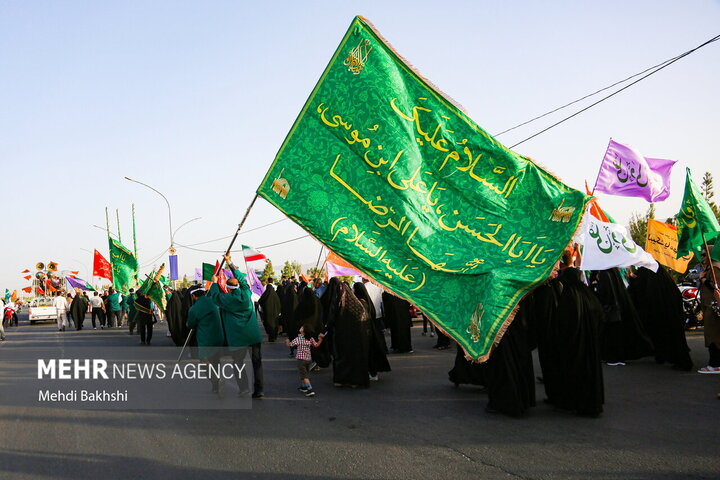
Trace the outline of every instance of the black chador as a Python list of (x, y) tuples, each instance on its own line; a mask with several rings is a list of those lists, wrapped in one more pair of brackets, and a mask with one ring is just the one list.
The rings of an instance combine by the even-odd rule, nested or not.
[(659, 267), (657, 274), (644, 267), (639, 268), (631, 279), (628, 291), (651, 339), (655, 348), (655, 359), (657, 363), (668, 362), (674, 366), (683, 370), (691, 370), (693, 365), (690, 357), (684, 329), (684, 315), (682, 295), (663, 265)]
[(523, 306), (526, 300), (522, 300), (515, 317), (485, 365), (484, 379), (488, 392), (488, 411), (499, 412), (513, 416), (522, 416), (526, 410), (535, 405), (535, 381), (532, 356), (528, 335), (527, 307)]
[(410, 305), (408, 301), (387, 292), (382, 292), (382, 299), (384, 314), (384, 319), (391, 332), (391, 349), (397, 353), (407, 353), (412, 351), (411, 331), (412, 323), (410, 315)]
[(392, 371), (387, 358), (387, 347), (384, 336), (381, 331), (376, 321), (376, 312), (373, 304), (366, 287), (364, 283), (354, 283), (353, 290), (356, 297), (360, 300), (364, 307), (368, 317), (368, 321), (365, 327), (368, 338), (368, 370), (369, 374), (374, 376), (379, 372), (383, 372)]
[(594, 271), (591, 277), (591, 285), (598, 297), (605, 313), (601, 336), (601, 353), (602, 359), (609, 363), (619, 363), (652, 355), (653, 349), (650, 340), (644, 332), (637, 312), (628, 294), (621, 276), (617, 268), (606, 270)]
[(262, 310), (262, 319), (265, 330), (268, 336), (268, 341), (272, 343), (276, 341), (278, 334), (279, 325), (278, 320), (281, 310), (281, 304), (280, 299), (275, 289), (270, 282), (266, 286), (264, 291), (258, 302)]
[[(547, 402), (559, 408), (577, 412), (582, 415), (597, 416), (603, 411), (604, 397), (604, 387), (600, 353), (600, 330), (604, 315), (603, 308), (598, 299), (582, 280), (582, 272), (575, 268), (567, 268), (560, 271), (559, 277), (550, 284), (551, 290), (542, 290), (536, 293), (537, 314), (540, 315), (543, 310), (547, 312), (547, 324), (539, 342), (540, 350), (547, 349), (542, 366)], [(539, 307), (543, 295), (555, 296), (560, 291), (556, 305), (552, 306), (552, 298), (542, 300), (545, 307)]]

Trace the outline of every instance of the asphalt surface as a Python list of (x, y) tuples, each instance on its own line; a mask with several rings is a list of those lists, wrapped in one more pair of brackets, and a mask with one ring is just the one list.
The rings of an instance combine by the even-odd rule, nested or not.
[[(645, 359), (620, 367), (605, 367), (606, 408), (600, 419), (583, 418), (554, 410), (543, 403), (543, 385), (537, 384), (537, 406), (521, 419), (484, 412), (487, 397), (478, 387), (454, 387), (446, 377), (454, 362), (455, 350), (433, 351), (434, 338), (422, 337), (418, 326), (413, 328), (415, 353), (389, 356), (393, 370), (366, 389), (333, 388), (331, 368), (311, 374), (317, 396), (308, 399), (298, 393), (295, 364), (282, 344), (263, 344), (266, 398), (254, 401), (250, 410), (177, 410), (171, 409), (138, 411), (82, 410), (67, 408), (8, 407), (0, 400), (0, 471), (1, 479), (238, 479), (542, 479), (720, 479), (720, 376), (681, 372)], [(11, 341), (34, 347), (65, 342), (120, 346), (139, 342), (124, 330), (88, 330), (58, 333), (53, 324), (28, 325), (22, 316), (20, 327), (7, 329), (7, 341), (0, 345), (0, 353)], [(691, 332), (687, 336), (697, 367), (705, 364), (707, 357), (700, 332)], [(153, 339), (153, 345), (171, 345), (160, 323)], [(5, 381), (0, 388), (0, 398), (12, 395), (12, 382)]]

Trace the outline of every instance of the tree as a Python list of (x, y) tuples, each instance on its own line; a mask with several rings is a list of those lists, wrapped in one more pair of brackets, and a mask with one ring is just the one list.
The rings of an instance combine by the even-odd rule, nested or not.
[(655, 215), (655, 208), (654, 203), (650, 203), (649, 208), (645, 216), (635, 213), (631, 216), (629, 224), (629, 230), (633, 240), (638, 246), (644, 247), (645, 243), (646, 243), (648, 219), (654, 219)]
[(281, 275), (284, 277), (288, 278), (293, 276), (297, 276), (293, 269), (293, 265), (288, 261), (286, 261), (281, 271)]
[(720, 208), (712, 199), (714, 195), (713, 187), (713, 178), (711, 172), (705, 172), (700, 187), (704, 197), (707, 201), (716, 217), (720, 222)]
[(326, 273), (325, 269), (313, 267), (307, 270), (307, 272), (308, 276), (312, 278), (319, 278), (324, 279), (326, 275)]
[(270, 278), (274, 278), (275, 274), (272, 264), (272, 262), (268, 262), (265, 267), (260, 277), (261, 282), (262, 281), (266, 281)]
[(184, 275), (182, 279), (177, 284), (177, 290), (190, 287), (192, 284), (187, 275)]

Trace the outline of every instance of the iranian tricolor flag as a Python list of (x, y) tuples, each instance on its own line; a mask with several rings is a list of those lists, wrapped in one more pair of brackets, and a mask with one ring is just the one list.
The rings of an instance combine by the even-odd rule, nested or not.
[(243, 255), (246, 262), (253, 261), (262, 260), (266, 260), (266, 256), (258, 251), (248, 246), (243, 245)]

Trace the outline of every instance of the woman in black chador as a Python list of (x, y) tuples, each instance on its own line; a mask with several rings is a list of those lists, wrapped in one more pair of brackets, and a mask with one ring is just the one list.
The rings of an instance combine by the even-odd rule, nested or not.
[(528, 300), (522, 299), (515, 317), (485, 365), (484, 378), (488, 393), (487, 411), (492, 412), (498, 412), (513, 416), (522, 416), (529, 407), (535, 406), (535, 381), (530, 343), (528, 336), (528, 308), (526, 304)]
[[(545, 292), (554, 295), (556, 291), (561, 291), (555, 308), (546, 309), (547, 319), (545, 329), (539, 336), (541, 348), (545, 348), (548, 352), (544, 359), (543, 370), (543, 379), (548, 403), (562, 409), (574, 411), (580, 415), (597, 416), (603, 411), (604, 395), (604, 387), (600, 353), (600, 330), (604, 315), (603, 308), (597, 298), (582, 280), (582, 272), (575, 268), (566, 268), (561, 270), (552, 291)], [(537, 315), (542, 315), (543, 311), (537, 310)]]
[(670, 276), (663, 266), (659, 266), (657, 273), (653, 272), (645, 267), (640, 267), (631, 278), (628, 291), (651, 339), (655, 348), (655, 359), (657, 363), (668, 362), (677, 368), (688, 371), (692, 369), (693, 364), (690, 357), (684, 329), (684, 315), (682, 295)]
[(278, 320), (281, 310), (281, 304), (280, 299), (271, 281), (266, 282), (265, 289), (258, 302), (262, 310), (262, 319), (264, 327), (268, 336), (268, 342), (273, 343), (276, 341), (278, 334)]
[(591, 277), (591, 284), (605, 312), (603, 326), (601, 332), (601, 358), (611, 365), (624, 365), (625, 360), (633, 360), (652, 355), (653, 349), (650, 340), (644, 332), (637, 312), (628, 294), (617, 267), (608, 270), (594, 271)]
[(384, 336), (381, 332), (375, 320), (376, 316), (376, 312), (372, 301), (364, 283), (359, 282), (354, 284), (353, 290), (356, 297), (360, 300), (364, 307), (369, 319), (366, 325), (366, 334), (369, 338), (368, 345), (368, 370), (371, 380), (377, 380), (377, 373), (391, 370), (387, 357), (387, 347)]
[(384, 317), (386, 324), (391, 330), (391, 350), (395, 353), (409, 353), (413, 350), (412, 346), (411, 335), (412, 320), (410, 316), (410, 305), (408, 301), (387, 292), (382, 292), (382, 300), (384, 313)]
[(284, 293), (281, 300), (281, 322), (289, 340), (293, 340), (298, 334), (299, 329), (302, 325), (297, 322), (294, 317), (298, 301), (296, 286), (292, 283), (288, 283), (284, 289)]
[(335, 277), (330, 280), (328, 289), (323, 298), (329, 295), (328, 302), (327, 326), (332, 342), (333, 364), (333, 381), (336, 386), (367, 387), (369, 383), (368, 365), (369, 366), (370, 319), (366, 309), (347, 284)]

